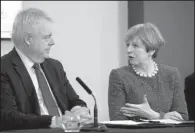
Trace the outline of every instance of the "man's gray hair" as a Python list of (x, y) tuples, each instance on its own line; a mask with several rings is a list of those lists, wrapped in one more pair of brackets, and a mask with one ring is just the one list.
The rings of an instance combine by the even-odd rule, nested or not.
[(39, 20), (43, 19), (47, 20), (51, 22), (53, 21), (45, 12), (39, 9), (35, 8), (29, 8), (21, 11), (17, 14), (13, 24), (11, 37), (14, 44), (17, 45), (22, 42), (25, 32), (27, 32), (27, 29), (39, 23)]

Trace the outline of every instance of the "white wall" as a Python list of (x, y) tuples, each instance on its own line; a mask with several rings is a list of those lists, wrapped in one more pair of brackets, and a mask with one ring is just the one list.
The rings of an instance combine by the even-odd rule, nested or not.
[[(108, 107), (108, 84), (109, 74), (111, 69), (119, 67), (127, 64), (126, 52), (125, 45), (123, 41), (124, 35), (127, 29), (127, 2), (111, 1), (72, 1), (74, 2), (66, 1), (23, 1), (23, 8), (34, 7), (39, 8), (47, 12), (52, 19), (55, 21), (54, 26), (54, 37), (56, 45), (54, 45), (51, 51), (51, 57), (58, 59), (62, 63), (67, 74), (67, 76), (70, 82), (82, 99), (86, 101), (89, 108), (93, 111), (94, 102), (92, 97), (85, 92), (83, 88), (76, 82), (75, 78), (78, 76), (90, 87), (97, 99), (99, 110), (99, 120), (109, 120)], [(1, 49), (2, 55), (8, 52), (13, 48), (13, 44), (8, 41), (1, 41), (2, 51)]]
[(5, 53), (6, 54), (13, 49), (13, 43), (11, 41), (7, 40), (1, 40), (1, 55), (2, 57)]
[(182, 84), (184, 87), (184, 81), (185, 77), (194, 72), (194, 1), (144, 1), (144, 21), (147, 22), (151, 22), (157, 25), (167, 43), (165, 45), (160, 51), (158, 56), (157, 59), (160, 63), (166, 64), (177, 67), (179, 69), (181, 77)]

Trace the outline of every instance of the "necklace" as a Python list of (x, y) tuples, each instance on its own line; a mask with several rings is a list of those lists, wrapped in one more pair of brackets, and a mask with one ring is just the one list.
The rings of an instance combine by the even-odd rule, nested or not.
[(136, 74), (142, 77), (152, 77), (156, 75), (158, 71), (158, 67), (156, 63), (153, 61), (154, 67), (154, 68), (153, 72), (147, 74), (143, 72), (136, 70), (136, 69), (134, 65), (132, 65), (132, 67)]

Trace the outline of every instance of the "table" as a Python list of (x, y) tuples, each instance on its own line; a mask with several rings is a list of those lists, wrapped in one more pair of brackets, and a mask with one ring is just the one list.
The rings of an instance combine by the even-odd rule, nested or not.
[[(194, 132), (195, 130), (194, 131), (194, 126), (189, 126), (191, 127), (169, 127), (163, 128), (165, 127), (161, 128), (151, 128), (135, 129), (113, 128), (108, 128), (107, 132)], [(64, 133), (64, 130), (60, 129), (35, 129), (31, 130), (20, 130), (6, 131), (0, 132), (3, 133)]]

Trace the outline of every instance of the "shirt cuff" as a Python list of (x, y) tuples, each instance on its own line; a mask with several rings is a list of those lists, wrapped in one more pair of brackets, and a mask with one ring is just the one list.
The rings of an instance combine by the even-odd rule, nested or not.
[(50, 128), (56, 128), (57, 126), (56, 120), (56, 116), (53, 116), (51, 122)]
[(160, 112), (160, 119), (163, 119), (165, 114), (165, 112)]

